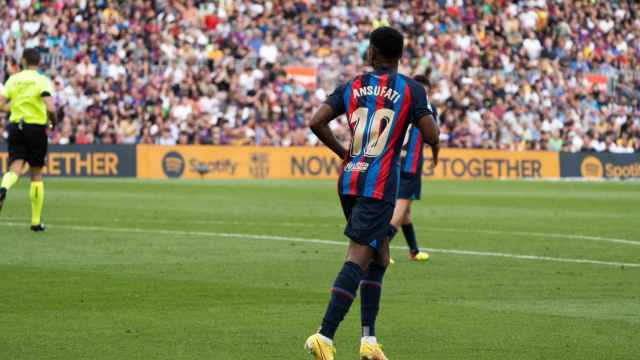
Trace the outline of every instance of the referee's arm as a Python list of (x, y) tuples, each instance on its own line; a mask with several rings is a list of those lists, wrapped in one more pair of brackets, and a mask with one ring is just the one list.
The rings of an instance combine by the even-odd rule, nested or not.
[(48, 118), (51, 122), (54, 127), (57, 123), (57, 113), (54, 102), (53, 98), (51, 95), (47, 95), (43, 94), (42, 96), (42, 100), (44, 101), (47, 111)]

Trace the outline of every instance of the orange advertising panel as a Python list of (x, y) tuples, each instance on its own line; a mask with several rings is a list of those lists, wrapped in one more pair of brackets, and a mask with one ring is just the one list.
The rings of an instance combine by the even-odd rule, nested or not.
[[(341, 160), (325, 147), (305, 147), (287, 148), (265, 147), (201, 146), (169, 146), (139, 145), (137, 149), (137, 174), (140, 178), (231, 179), (336, 179), (340, 172)], [(445, 149), (441, 151), (440, 165), (435, 169), (430, 168), (430, 150), (426, 149), (425, 156), (424, 176), (428, 178), (441, 179), (484, 179), (553, 178), (559, 177), (559, 153), (547, 152), (508, 152), (487, 150)]]
[(425, 155), (424, 176), (428, 178), (441, 179), (512, 179), (535, 178), (558, 178), (560, 174), (559, 155), (555, 152), (533, 151), (512, 152), (493, 150), (461, 149), (442, 149), (440, 155), (440, 163), (435, 169), (431, 169), (431, 150), (425, 149)]
[(138, 177), (143, 178), (228, 179), (260, 179), (264, 178), (277, 179), (311, 178), (326, 179), (337, 178), (340, 170), (341, 161), (327, 149), (323, 147), (289, 148), (262, 147), (204, 146), (168, 146), (140, 145), (137, 152), (138, 168)]

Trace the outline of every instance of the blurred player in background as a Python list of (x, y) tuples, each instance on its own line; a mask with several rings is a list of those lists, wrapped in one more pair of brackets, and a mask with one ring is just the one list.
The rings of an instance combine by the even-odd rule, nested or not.
[[(421, 195), (422, 172), (424, 160), (423, 150), (424, 144), (420, 130), (414, 126), (410, 126), (405, 139), (405, 146), (401, 160), (401, 167), (399, 192), (391, 222), (391, 225), (396, 229), (401, 228), (410, 251), (409, 259), (415, 261), (427, 261), (429, 258), (429, 254), (420, 250), (417, 244), (414, 228), (410, 216), (412, 202), (420, 199)], [(428, 79), (424, 76), (416, 76), (415, 80), (425, 86), (425, 91), (428, 84)], [(437, 112), (427, 99), (427, 103), (430, 109), (434, 121), (438, 124)]]
[[(379, 360), (387, 359), (376, 339), (375, 324), (380, 302), (382, 282), (389, 260), (389, 241), (395, 230), (390, 224), (397, 195), (399, 171), (399, 158), (408, 126), (413, 123), (428, 144), (432, 145), (435, 165), (438, 154), (438, 129), (431, 112), (423, 86), (412, 79), (397, 73), (398, 64), (403, 52), (403, 35), (391, 27), (379, 27), (371, 33), (367, 59), (374, 71), (359, 75), (343, 86), (339, 86), (313, 116), (311, 126), (313, 131), (323, 143), (344, 160), (343, 169), (338, 184), (340, 199), (347, 222), (344, 234), (350, 239), (346, 261), (337, 276), (331, 291), (331, 298), (318, 333), (309, 337), (304, 345), (316, 360), (333, 360), (335, 351), (333, 340), (336, 330), (351, 306), (359, 287), (361, 291), (361, 312), (362, 332), (360, 359)], [(343, 114), (347, 115), (352, 137), (349, 150), (345, 149), (336, 138), (329, 127), (329, 122)]]
[(38, 72), (40, 60), (40, 54), (36, 49), (30, 48), (24, 51), (21, 63), (23, 70), (11, 76), (7, 81), (0, 95), (0, 107), (5, 107), (8, 100), (10, 114), (8, 132), (9, 170), (4, 175), (0, 184), (0, 210), (1, 210), (8, 192), (16, 182), (26, 162), (30, 165), (31, 179), (30, 196), (32, 211), (31, 230), (37, 232), (45, 230), (41, 217), (44, 201), (44, 187), (42, 173), (48, 146), (47, 129), (47, 121), (48, 115), (55, 124), (55, 107), (53, 97), (53, 87), (49, 79)]

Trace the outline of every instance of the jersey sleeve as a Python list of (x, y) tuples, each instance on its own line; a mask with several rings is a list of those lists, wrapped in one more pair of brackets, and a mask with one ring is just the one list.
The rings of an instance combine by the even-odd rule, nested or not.
[(41, 96), (52, 96), (54, 92), (52, 83), (49, 79), (43, 76), (38, 80), (38, 85), (40, 92)]
[(413, 105), (413, 121), (416, 122), (421, 118), (425, 116), (432, 116), (436, 121), (436, 115), (435, 110), (429, 101), (425, 89), (420, 85), (416, 85), (412, 90), (414, 96), (412, 97)]
[(346, 111), (344, 101), (344, 97), (345, 85), (339, 85), (327, 98), (324, 102), (328, 105), (333, 109), (335, 115), (338, 116), (344, 114)]

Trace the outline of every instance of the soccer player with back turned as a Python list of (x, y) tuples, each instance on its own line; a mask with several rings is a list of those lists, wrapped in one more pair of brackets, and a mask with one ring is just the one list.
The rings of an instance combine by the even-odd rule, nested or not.
[(0, 96), (0, 106), (4, 108), (8, 99), (10, 103), (10, 117), (8, 146), (9, 154), (9, 169), (4, 175), (0, 184), (0, 210), (1, 210), (8, 192), (17, 181), (26, 161), (30, 166), (31, 178), (30, 196), (32, 209), (31, 230), (36, 231), (45, 231), (41, 219), (41, 215), (44, 202), (44, 188), (42, 173), (48, 146), (47, 129), (47, 112), (55, 123), (55, 107), (53, 99), (53, 88), (49, 79), (37, 72), (40, 60), (40, 55), (36, 49), (30, 48), (24, 51), (21, 63), (24, 70), (13, 75), (8, 79)]
[[(405, 139), (405, 143), (401, 160), (401, 172), (398, 197), (391, 223), (396, 229), (401, 228), (409, 249), (409, 259), (415, 261), (427, 261), (429, 258), (429, 254), (420, 250), (417, 243), (414, 228), (410, 216), (412, 202), (420, 199), (421, 194), (422, 171), (424, 160), (423, 152), (424, 144), (420, 130), (414, 126), (410, 126)], [(426, 87), (428, 80), (425, 76), (415, 76), (415, 80)], [(437, 110), (426, 100), (434, 120), (437, 124)]]
[[(389, 240), (395, 230), (390, 224), (398, 191), (399, 157), (408, 125), (413, 124), (420, 130), (425, 142), (433, 148), (435, 165), (438, 157), (438, 130), (427, 102), (424, 88), (412, 79), (397, 73), (398, 63), (403, 51), (403, 36), (395, 28), (381, 27), (370, 33), (370, 45), (367, 51), (367, 60), (374, 71), (361, 74), (335, 90), (313, 116), (311, 128), (321, 141), (340, 157), (344, 159), (343, 170), (338, 181), (338, 191), (347, 223), (344, 234), (350, 239), (346, 260), (336, 278), (331, 291), (331, 298), (318, 333), (309, 337), (305, 343), (305, 348), (317, 360), (333, 360), (335, 351), (333, 337), (339, 325), (348, 311), (360, 287), (361, 293), (361, 310), (362, 338), (360, 348), (360, 359), (383, 360), (387, 359), (377, 341), (375, 324), (380, 302), (382, 281), (389, 262)], [(343, 114), (347, 115), (352, 136), (350, 149), (345, 149), (337, 140), (328, 125), (330, 121)]]

